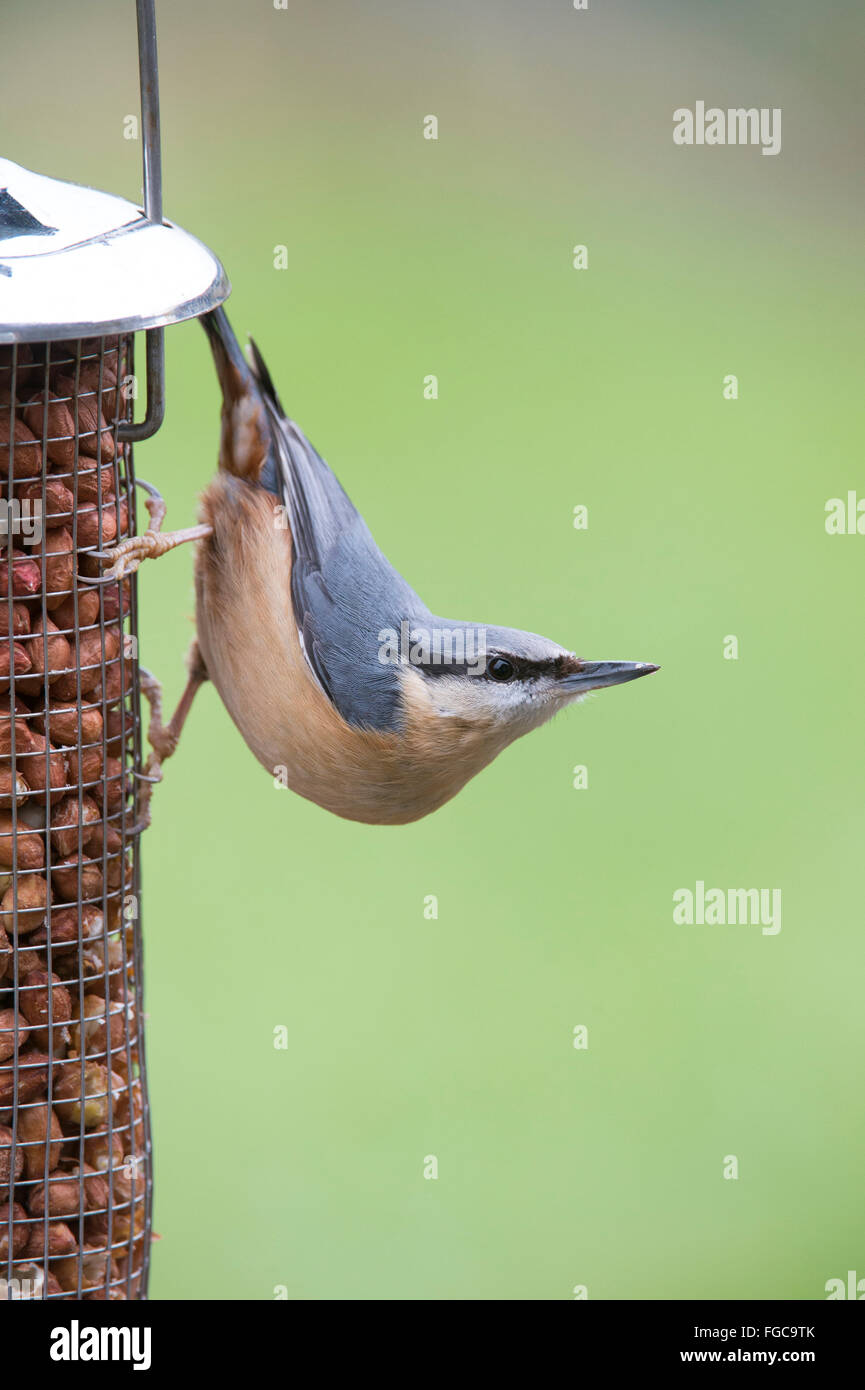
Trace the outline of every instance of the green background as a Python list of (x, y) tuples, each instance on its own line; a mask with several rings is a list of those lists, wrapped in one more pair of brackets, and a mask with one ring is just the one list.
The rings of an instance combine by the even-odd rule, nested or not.
[[(862, 1191), (862, 746), (861, 537), (826, 535), (824, 502), (861, 488), (861, 61), (865, 16), (854, 3), (592, 3), (388, 2), (160, 4), (166, 213), (215, 248), (235, 284), (229, 308), (238, 333), (254, 332), (288, 406), (339, 474), (387, 554), (436, 612), (539, 630), (588, 657), (660, 661), (657, 677), (599, 695), (516, 745), (431, 819), (400, 829), (351, 825), (272, 785), (207, 687), (158, 792), (144, 855), (149, 1054), (156, 1151), (155, 1298), (336, 1299), (571, 1299), (578, 1284), (593, 1298), (823, 1298), (825, 1281), (865, 1267)], [(0, 20), (4, 154), (38, 170), (139, 197), (141, 145), (123, 139), (123, 116), (138, 111), (133, 4), (16, 4)], [(164, 490), (171, 524), (188, 525), (217, 458), (218, 394), (203, 333), (193, 323), (167, 331), (168, 415), (161, 434), (137, 450), (137, 470)], [(190, 550), (147, 566), (142, 577), (142, 656), (176, 699), (193, 624)], [(672, 110), (695, 103), (783, 108), (783, 149), (674, 147)], [(783, 930), (673, 925), (672, 893), (701, 879), (711, 886), (782, 888)], [(574, 244), (589, 246), (589, 270), (571, 268)], [(440, 119), (438, 142), (421, 138), (425, 114)], [(739, 376), (739, 400), (722, 399), (725, 374)], [(573, 530), (574, 505), (589, 506), (589, 530)], [(589, 788), (572, 789), (574, 765), (588, 766)], [(724, 1156), (738, 1156), (739, 1180), (723, 1179)], [(571, 1046), (576, 1024), (589, 1028), (588, 1051)], [(439, 400), (422, 398), (428, 373), (439, 376)], [(288, 246), (288, 269), (273, 269), (274, 246)], [(438, 1180), (423, 1179), (425, 1155), (438, 1157)], [(726, 636), (738, 637), (739, 660), (722, 658)], [(426, 894), (438, 895), (438, 920), (424, 919)]]

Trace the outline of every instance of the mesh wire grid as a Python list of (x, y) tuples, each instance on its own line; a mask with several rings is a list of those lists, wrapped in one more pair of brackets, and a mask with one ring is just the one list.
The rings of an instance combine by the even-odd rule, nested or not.
[(103, 568), (97, 554), (136, 529), (132, 445), (121, 442), (117, 427), (132, 418), (133, 338), (124, 336), (0, 348), (0, 520), (0, 862), (0, 1298), (146, 1298), (151, 1232), (151, 1147), (143, 1039), (138, 794), (143, 765), (137, 660), (137, 598), (135, 577), (107, 586), (87, 585)]

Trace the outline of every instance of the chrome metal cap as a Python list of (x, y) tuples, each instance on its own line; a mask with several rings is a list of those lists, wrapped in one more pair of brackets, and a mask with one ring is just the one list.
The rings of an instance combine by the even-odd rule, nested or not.
[(0, 159), (0, 343), (49, 341), (152, 328), (195, 317), (223, 303), (231, 288), (219, 259), (196, 238), (173, 224), (151, 222), (140, 208), (119, 197), (34, 173), (8, 160)]

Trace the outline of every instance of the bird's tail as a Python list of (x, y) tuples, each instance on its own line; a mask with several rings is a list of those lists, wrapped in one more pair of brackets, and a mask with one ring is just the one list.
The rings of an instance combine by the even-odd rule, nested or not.
[(251, 367), (244, 356), (223, 307), (202, 316), (202, 323), (210, 342), (223, 395), (220, 467), (225, 471), (261, 486), (283, 501), (288, 510), (295, 545), (313, 555), (359, 519), (334, 474), (283, 409), (268, 370), (255, 343), (250, 339)]
[(201, 322), (209, 340), (223, 397), (220, 468), (248, 481), (264, 482), (262, 475), (271, 452), (272, 440), (264, 387), (257, 374), (260, 357), (256, 351), (257, 367), (255, 372), (246, 360), (223, 306), (201, 316)]
[(253, 373), (262, 391), (280, 418), (287, 418), (267, 367), (255, 342), (250, 335), (249, 346)]
[(201, 323), (210, 342), (223, 394), (235, 396), (243, 389), (249, 389), (254, 379), (253, 371), (245, 358), (224, 308), (220, 307), (201, 316)]

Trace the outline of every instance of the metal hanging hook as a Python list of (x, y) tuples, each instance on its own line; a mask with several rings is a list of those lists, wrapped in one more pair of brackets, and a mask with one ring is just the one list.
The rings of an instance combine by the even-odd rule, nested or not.
[(155, 0), (136, 0), (139, 56), (140, 99), (141, 107), (143, 156), (143, 188), (145, 213), (150, 221), (163, 223), (163, 209), (160, 115)]
[[(140, 100), (143, 156), (143, 185), (144, 211), (149, 221), (162, 225), (163, 213), (160, 116), (155, 0), (136, 0), (139, 61)], [(117, 432), (120, 439), (129, 442), (138, 442), (155, 434), (163, 423), (165, 411), (164, 366), (164, 328), (158, 327), (146, 331), (147, 393), (146, 413), (143, 420), (119, 425)]]

